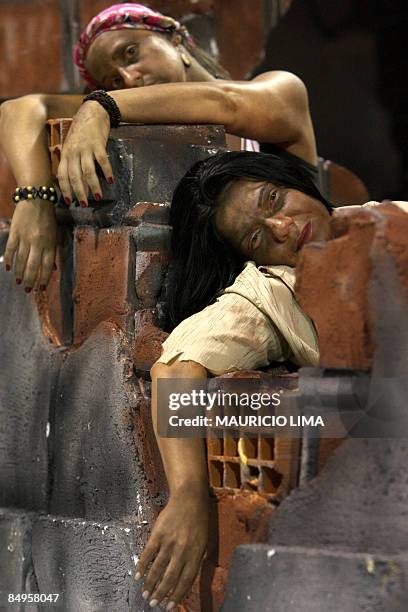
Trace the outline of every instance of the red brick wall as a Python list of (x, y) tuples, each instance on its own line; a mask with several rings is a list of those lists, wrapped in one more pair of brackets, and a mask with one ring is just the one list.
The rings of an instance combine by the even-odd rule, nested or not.
[(54, 0), (34, 0), (30, 2), (18, 3), (10, 2), (0, 3), (0, 56), (2, 60), (2, 65), (0, 73), (0, 97), (14, 97), (33, 92), (59, 92), (62, 87), (61, 38), (61, 23), (59, 7), (59, 3)]

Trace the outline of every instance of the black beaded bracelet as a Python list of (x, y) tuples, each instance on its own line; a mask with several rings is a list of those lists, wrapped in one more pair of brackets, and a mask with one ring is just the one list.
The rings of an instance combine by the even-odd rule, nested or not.
[(97, 101), (107, 112), (109, 116), (110, 120), (110, 124), (112, 128), (116, 127), (120, 124), (121, 120), (121, 114), (118, 106), (113, 98), (103, 90), (96, 90), (84, 97), (82, 104), (88, 101)]
[(39, 187), (28, 186), (24, 187), (17, 187), (12, 197), (14, 204), (17, 205), (19, 201), (26, 200), (32, 200), (38, 198), (55, 202), (57, 201), (57, 196), (56, 191), (54, 187), (41, 186)]

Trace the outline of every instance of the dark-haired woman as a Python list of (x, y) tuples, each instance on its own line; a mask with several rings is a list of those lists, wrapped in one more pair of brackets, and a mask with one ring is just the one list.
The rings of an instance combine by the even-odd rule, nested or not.
[[(259, 153), (221, 153), (195, 165), (180, 182), (172, 200), (171, 217), (173, 228), (172, 278), (168, 285), (168, 300), (170, 317), (175, 328), (163, 345), (163, 353), (152, 369), (152, 417), (170, 488), (170, 500), (156, 522), (150, 539), (138, 565), (138, 572), (145, 573), (149, 562), (155, 560), (144, 582), (145, 593), (155, 602), (167, 596), (176, 603), (189, 587), (198, 569), (205, 550), (208, 520), (208, 484), (204, 445), (201, 439), (169, 439), (157, 435), (157, 380), (165, 378), (197, 380), (239, 369), (256, 369), (272, 362), (288, 360), (299, 366), (314, 366), (318, 364), (319, 348), (314, 326), (294, 299), (295, 269), (302, 247), (310, 241), (329, 239), (332, 208), (315, 186), (308, 171), (297, 160)], [(395, 203), (407, 212), (408, 203)]]
[[(64, 146), (58, 176), (60, 188), (68, 205), (74, 194), (83, 206), (87, 205), (88, 189), (96, 199), (101, 199), (101, 186), (95, 171), (95, 159), (101, 165), (107, 181), (113, 181), (112, 170), (106, 152), (106, 145), (112, 121), (151, 123), (207, 123), (224, 125), (228, 133), (265, 143), (271, 143), (301, 158), (313, 168), (317, 161), (315, 141), (305, 86), (295, 75), (279, 71), (262, 74), (250, 82), (228, 81), (226, 72), (197, 47), (185, 28), (173, 19), (139, 4), (124, 3), (109, 7), (92, 19), (82, 34), (75, 53), (75, 60), (89, 88), (107, 90), (110, 97), (100, 95), (82, 104), (83, 96), (33, 95), (5, 102), (1, 107), (0, 124), (0, 143), (9, 162), (18, 186), (51, 187), (52, 181), (45, 128), (47, 118), (75, 116)], [(53, 203), (36, 192), (34, 198), (18, 202), (13, 218), (4, 259), (5, 268), (10, 270), (14, 262), (16, 280), (29, 292), (35, 286), (45, 288), (49, 280), (55, 258), (56, 224)]]
[(157, 435), (157, 380), (163, 378), (200, 379), (238, 369), (254, 369), (275, 361), (291, 360), (298, 365), (318, 365), (318, 343), (313, 325), (294, 299), (294, 269), (302, 246), (311, 240), (329, 237), (331, 207), (318, 191), (308, 171), (299, 162), (280, 156), (244, 152), (219, 154), (195, 165), (180, 182), (174, 194), (171, 210), (171, 222), (173, 226), (172, 273), (168, 288), (169, 315), (175, 328), (163, 345), (163, 353), (152, 369), (152, 416), (170, 490), (169, 503), (159, 516), (138, 566), (138, 573), (145, 574), (149, 562), (154, 561), (144, 583), (145, 592), (154, 603), (168, 594), (170, 601), (177, 602), (190, 586), (198, 570), (206, 546), (208, 519), (208, 485), (204, 443), (199, 439), (168, 439)]

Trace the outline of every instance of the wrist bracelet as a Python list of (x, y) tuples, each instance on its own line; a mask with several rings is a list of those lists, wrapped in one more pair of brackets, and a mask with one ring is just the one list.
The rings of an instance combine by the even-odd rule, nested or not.
[(96, 90), (84, 97), (82, 104), (88, 101), (96, 101), (105, 109), (109, 116), (110, 120), (110, 124), (112, 128), (116, 127), (120, 124), (121, 120), (121, 114), (118, 106), (113, 98), (103, 90)]
[(56, 202), (57, 198), (56, 191), (54, 187), (41, 186), (39, 187), (27, 186), (25, 187), (17, 187), (12, 197), (14, 204), (17, 205), (19, 201), (26, 200), (32, 200), (36, 198), (39, 198), (44, 200), (48, 200), (52, 202)]

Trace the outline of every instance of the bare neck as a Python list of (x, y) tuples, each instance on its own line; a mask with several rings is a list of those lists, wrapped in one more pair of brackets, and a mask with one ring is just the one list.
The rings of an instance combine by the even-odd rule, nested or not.
[(195, 58), (189, 55), (191, 62), (191, 66), (186, 69), (187, 77), (187, 81), (191, 82), (193, 81), (200, 82), (209, 81), (213, 81), (218, 80), (214, 76), (209, 73)]

